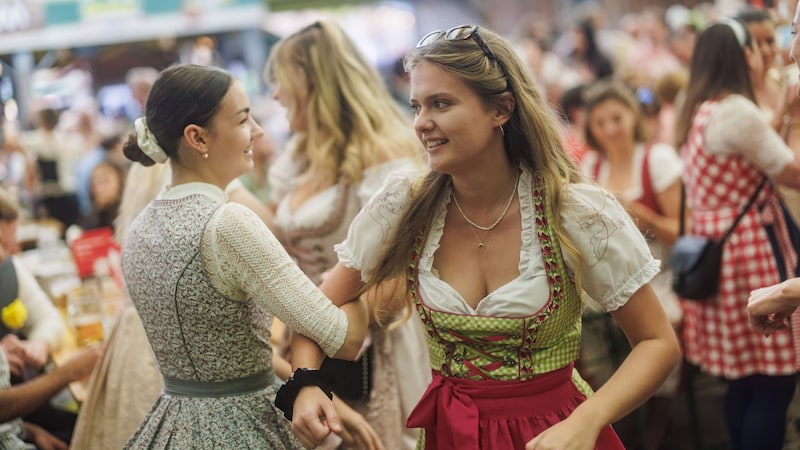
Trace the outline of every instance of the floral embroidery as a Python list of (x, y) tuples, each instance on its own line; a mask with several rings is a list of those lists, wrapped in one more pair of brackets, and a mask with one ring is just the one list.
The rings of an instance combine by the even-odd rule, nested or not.
[[(626, 227), (625, 221), (622, 217), (615, 219), (603, 211), (606, 205), (600, 205), (600, 207), (592, 207), (592, 213), (586, 215), (584, 220), (579, 224), (581, 229), (585, 231), (588, 236), (594, 255), (596, 261), (602, 260), (608, 248), (608, 243), (611, 237), (617, 231)], [(617, 202), (611, 193), (606, 193), (605, 195), (607, 202)]]
[(417, 236), (407, 274), (408, 289), (427, 333), (431, 367), (447, 376), (481, 380), (489, 379), (504, 380), (527, 380), (535, 376), (564, 366), (576, 358), (580, 342), (580, 300), (572, 280), (567, 276), (559, 244), (544, 206), (544, 187), (541, 177), (536, 176), (533, 190), (533, 206), (536, 225), (535, 233), (540, 245), (549, 286), (549, 299), (537, 314), (525, 317), (464, 316), (431, 309), (424, 304), (417, 289), (420, 256), (423, 252), (428, 230), (422, 230)]
[[(402, 212), (400, 207), (406, 203), (401, 199), (401, 190), (392, 190), (374, 198), (364, 206), (363, 213), (368, 214), (373, 220), (377, 224), (381, 227), (381, 242), (384, 243), (388, 241), (390, 237), (390, 233), (396, 217), (399, 217)], [(404, 180), (404, 184), (408, 185), (408, 192), (410, 192), (412, 187), (410, 181)]]

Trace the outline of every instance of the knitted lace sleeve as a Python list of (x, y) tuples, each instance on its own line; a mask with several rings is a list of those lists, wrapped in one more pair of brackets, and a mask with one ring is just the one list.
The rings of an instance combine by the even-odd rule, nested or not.
[(201, 247), (202, 256), (213, 284), (220, 292), (233, 299), (259, 301), (291, 329), (316, 341), (327, 355), (333, 356), (343, 345), (347, 331), (348, 323), (345, 313), (331, 303), (317, 287), (301, 271), (274, 236), (254, 212), (239, 204), (229, 203), (219, 208), (206, 226)]

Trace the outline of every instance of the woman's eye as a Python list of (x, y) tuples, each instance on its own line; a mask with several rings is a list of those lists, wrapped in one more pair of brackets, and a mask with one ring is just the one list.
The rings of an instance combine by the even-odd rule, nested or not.
[(435, 101), (434, 103), (434, 107), (437, 109), (441, 109), (446, 107), (447, 105), (447, 103), (443, 101)]

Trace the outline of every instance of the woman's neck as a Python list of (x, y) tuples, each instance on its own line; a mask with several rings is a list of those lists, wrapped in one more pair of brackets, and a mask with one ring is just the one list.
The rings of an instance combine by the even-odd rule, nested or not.
[(631, 142), (615, 147), (610, 151), (605, 151), (603, 155), (610, 165), (614, 166), (621, 165), (629, 166), (632, 163), (634, 154), (637, 146), (637, 142)]

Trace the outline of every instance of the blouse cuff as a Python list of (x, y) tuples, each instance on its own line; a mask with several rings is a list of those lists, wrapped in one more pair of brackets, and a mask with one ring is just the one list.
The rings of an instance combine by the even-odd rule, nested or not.
[(643, 286), (651, 281), (661, 270), (661, 261), (652, 259), (637, 272), (632, 275), (616, 290), (610, 293), (608, 297), (599, 300), (603, 307), (609, 312), (615, 311), (626, 304), (629, 300), (631, 296)]

